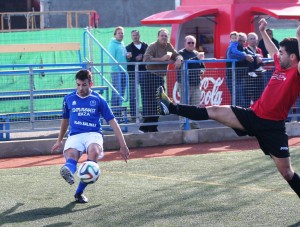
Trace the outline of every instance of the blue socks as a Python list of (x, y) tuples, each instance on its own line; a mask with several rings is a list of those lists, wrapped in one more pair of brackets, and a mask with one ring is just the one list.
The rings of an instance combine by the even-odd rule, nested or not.
[[(66, 160), (65, 166), (69, 168), (69, 169), (72, 173), (74, 175), (77, 169), (77, 161), (76, 161), (73, 159), (70, 158)], [(84, 190), (88, 184), (81, 182), (80, 182), (76, 191), (76, 194), (82, 194)]]
[(75, 194), (82, 194), (85, 189), (86, 188), (88, 184), (84, 183), (80, 181), (79, 185), (78, 186)]
[[(88, 184), (84, 183), (85, 182), (80, 182), (78, 186), (75, 194), (82, 194), (85, 189), (86, 188)], [(89, 159), (86, 161), (91, 161), (93, 160), (89, 160)]]
[(65, 166), (69, 168), (69, 169), (72, 173), (74, 176), (75, 171), (76, 173), (77, 167), (77, 161), (76, 161), (73, 159), (69, 158), (69, 160), (68, 158), (65, 164)]

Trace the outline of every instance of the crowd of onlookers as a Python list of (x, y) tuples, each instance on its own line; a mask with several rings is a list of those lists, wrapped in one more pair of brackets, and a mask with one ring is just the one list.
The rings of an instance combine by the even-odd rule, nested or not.
[[(158, 36), (155, 42), (148, 44), (140, 40), (140, 34), (138, 30), (131, 30), (131, 36), (132, 42), (127, 45), (123, 42), (124, 34), (124, 28), (119, 26), (114, 29), (114, 36), (109, 43), (108, 50), (110, 54), (116, 61), (121, 63), (128, 62), (128, 64), (121, 65), (115, 64), (114, 60), (110, 58), (110, 62), (114, 63), (111, 67), (111, 78), (112, 84), (117, 92), (112, 91), (111, 105), (116, 107), (122, 105), (122, 101), (121, 97), (124, 96), (126, 87), (126, 71), (128, 72), (129, 78), (129, 112), (132, 118), (137, 117), (136, 96), (136, 84), (140, 84), (141, 99), (142, 105), (143, 125), (138, 129), (142, 132), (156, 132), (159, 118), (156, 112), (157, 105), (155, 97), (156, 91), (159, 86), (164, 86), (168, 66), (170, 62), (174, 64), (175, 69), (182, 69), (184, 60), (202, 60), (206, 57), (204, 52), (198, 52), (196, 47), (197, 41), (195, 37), (191, 35), (187, 35), (184, 40), (184, 48), (177, 51), (168, 40), (169, 33), (167, 29), (161, 28), (158, 32)], [(227, 59), (236, 59), (235, 88), (235, 105), (243, 107), (249, 107), (253, 102), (259, 98), (272, 73), (264, 69), (264, 65), (263, 58), (270, 58), (264, 44), (263, 40), (258, 41), (258, 37), (256, 33), (252, 32), (246, 35), (245, 33), (233, 31), (229, 37), (229, 45), (226, 52)], [(182, 83), (182, 70), (178, 70), (176, 84), (179, 94), (183, 94), (182, 90), (188, 88), (188, 96), (184, 99), (190, 104), (195, 105), (199, 105), (201, 93), (200, 87), (201, 77), (205, 71), (205, 64), (196, 62), (188, 64), (188, 86), (183, 87)], [(232, 86), (232, 76), (231, 63), (226, 63), (226, 83), (231, 96), (233, 91)], [(267, 33), (277, 47), (279, 49), (279, 42), (273, 37), (273, 33), (271, 29), (266, 29)], [(193, 129), (199, 128), (198, 123), (194, 122), (189, 126)], [(117, 117), (121, 115), (121, 110), (116, 109), (114, 113)], [(135, 65), (134, 62), (147, 62), (147, 65), (141, 64)], [(161, 64), (148, 64), (151, 62), (161, 62)]]
[[(258, 37), (256, 33), (252, 32), (246, 35), (246, 34), (242, 32), (237, 32), (235, 31), (230, 33), (230, 43), (225, 56), (229, 59), (234, 59), (238, 60), (236, 63), (236, 78), (235, 82), (236, 90), (236, 105), (243, 107), (248, 107), (255, 101), (259, 98), (269, 78), (268, 78), (267, 74), (272, 75), (263, 68), (263, 63), (262, 58), (266, 58), (269, 57), (264, 44), (263, 40), (258, 41)], [(231, 94), (232, 94), (232, 72), (230, 69), (232, 63), (227, 63), (227, 74), (226, 79), (227, 85)], [(273, 39), (272, 30), (268, 29), (267, 32), (272, 39), (277, 48), (279, 48), (279, 44), (277, 40)]]
[[(129, 99), (130, 113), (131, 117), (136, 117), (136, 82), (138, 81), (140, 85), (142, 104), (143, 125), (139, 129), (142, 133), (151, 132), (158, 132), (157, 123), (159, 119), (157, 115), (157, 105), (155, 97), (157, 88), (164, 85), (168, 66), (170, 62), (174, 64), (175, 69), (182, 69), (184, 60), (199, 60), (204, 59), (204, 52), (200, 52), (196, 51), (196, 38), (191, 35), (186, 36), (184, 42), (184, 49), (177, 51), (168, 40), (169, 36), (168, 30), (163, 28), (158, 31), (158, 37), (156, 41), (148, 45), (140, 40), (140, 35), (138, 30), (131, 31), (132, 42), (126, 46), (123, 41), (124, 33), (124, 28), (119, 26), (115, 28), (114, 37), (109, 43), (108, 50), (112, 57), (118, 62), (128, 62), (128, 65), (119, 66), (115, 64), (111, 66), (111, 72), (112, 85), (115, 87), (119, 94), (112, 92), (112, 106), (118, 106), (122, 105), (122, 100), (119, 96), (123, 96), (126, 88), (126, 79), (124, 69), (127, 70), (129, 77)], [(189, 71), (189, 102), (195, 104), (199, 104), (201, 92), (200, 87), (201, 76), (204, 72), (206, 66), (202, 63), (192, 63), (188, 65)], [(182, 89), (181, 82), (182, 75), (179, 70), (177, 74), (177, 80), (179, 93)], [(137, 76), (135, 66), (132, 62), (148, 62), (147, 65), (141, 64), (138, 65)], [(191, 128), (199, 128), (196, 122), (191, 124)], [(114, 114), (118, 117), (122, 113), (117, 111)], [(151, 62), (161, 62), (161, 64), (149, 64)], [(112, 58), (110, 63), (115, 63)]]

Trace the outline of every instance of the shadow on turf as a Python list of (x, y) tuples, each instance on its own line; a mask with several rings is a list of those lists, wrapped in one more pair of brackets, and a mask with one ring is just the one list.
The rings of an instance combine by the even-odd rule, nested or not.
[[(15, 206), (0, 214), (0, 225), (5, 224), (16, 223), (20, 223), (28, 221), (35, 221), (39, 219), (49, 218), (62, 215), (64, 214), (68, 214), (71, 212), (80, 212), (84, 210), (92, 209), (100, 206), (101, 205), (96, 205), (83, 208), (84, 209), (79, 209), (73, 210), (77, 203), (76, 202), (72, 202), (63, 207), (55, 207), (39, 208), (31, 210), (29, 210), (13, 214), (18, 208), (24, 205), (24, 203), (17, 203)], [(71, 222), (60, 222), (62, 223), (57, 223), (49, 225), (47, 226), (68, 226), (74, 224)]]
[(300, 221), (298, 221), (298, 222), (292, 225), (287, 226), (289, 227), (299, 227), (300, 225)]

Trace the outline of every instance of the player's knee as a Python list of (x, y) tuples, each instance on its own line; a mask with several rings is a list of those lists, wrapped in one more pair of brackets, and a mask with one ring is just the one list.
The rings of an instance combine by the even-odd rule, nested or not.
[(207, 111), (208, 111), (209, 118), (214, 119), (218, 116), (219, 112), (219, 107), (217, 106), (213, 106), (215, 105), (207, 107)]
[(65, 158), (67, 159), (72, 158), (70, 159), (78, 160), (79, 158), (79, 151), (78, 151), (74, 149), (67, 149), (69, 150), (65, 150), (64, 153)]
[(89, 160), (94, 160), (94, 161), (98, 160), (99, 157), (102, 153), (102, 147), (97, 144), (91, 144), (88, 149), (88, 156)]
[(283, 168), (285, 169), (280, 169), (279, 171), (282, 176), (286, 181), (290, 181), (293, 177), (294, 173), (290, 168)]

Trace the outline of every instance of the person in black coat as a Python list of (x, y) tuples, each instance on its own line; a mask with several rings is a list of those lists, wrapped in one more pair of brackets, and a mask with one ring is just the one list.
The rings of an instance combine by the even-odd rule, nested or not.
[[(140, 35), (138, 30), (133, 30), (131, 33), (131, 37), (133, 42), (126, 46), (127, 53), (128, 53), (132, 56), (129, 58), (127, 58), (128, 62), (143, 62), (143, 56), (148, 46), (148, 44), (140, 41)], [(130, 109), (130, 113), (131, 117), (136, 117), (136, 96), (137, 98), (136, 90), (136, 86), (138, 86), (138, 83), (136, 83), (135, 74), (136, 76), (135, 69), (135, 64), (128, 64), (127, 67), (128, 72), (129, 76), (129, 95)], [(142, 79), (142, 72), (146, 70), (145, 65), (139, 65), (138, 68), (138, 74), (140, 78), (137, 78), (137, 82)], [(142, 96), (142, 104), (143, 102), (143, 94)]]
[[(182, 69), (178, 71), (177, 76), (177, 81), (180, 95), (181, 99), (184, 99), (184, 95), (187, 91), (184, 88), (188, 88), (188, 97), (186, 98), (187, 104), (199, 106), (200, 105), (201, 91), (201, 77), (204, 73), (206, 68), (204, 62), (199, 62), (195, 63), (188, 63), (188, 75), (185, 75), (182, 70)], [(177, 52), (183, 57), (184, 60), (203, 60), (205, 56), (204, 57), (204, 52), (200, 52), (196, 51), (196, 39), (193, 35), (189, 35), (185, 37), (184, 48)], [(190, 129), (199, 129), (200, 125), (196, 122), (190, 122)], [(187, 80), (188, 83), (187, 86), (182, 86), (182, 80)], [(184, 129), (184, 125), (182, 122), (180, 125), (180, 129)], [(184, 100), (180, 100), (181, 103), (185, 103)], [(187, 76), (187, 78), (184, 77)]]

